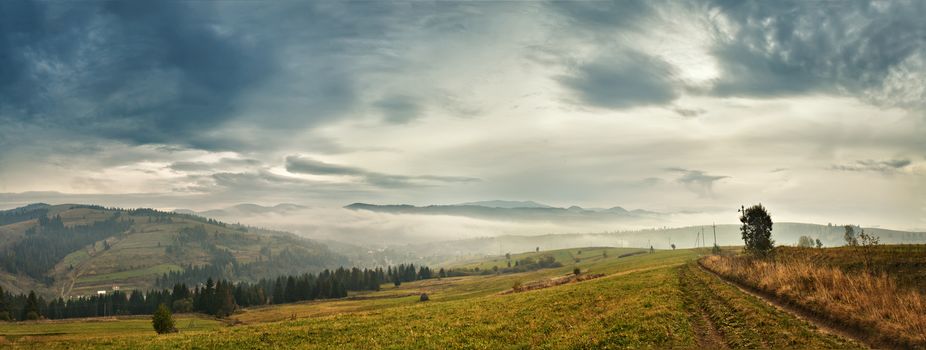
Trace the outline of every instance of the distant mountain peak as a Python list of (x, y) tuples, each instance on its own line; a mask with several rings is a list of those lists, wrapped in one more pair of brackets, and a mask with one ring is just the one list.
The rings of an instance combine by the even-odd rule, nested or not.
[(665, 214), (640, 210), (628, 211), (619, 207), (603, 210), (590, 210), (575, 206), (564, 208), (545, 206), (524, 207), (524, 202), (515, 202), (514, 207), (506, 207), (492, 206), (504, 201), (490, 201), (486, 202), (475, 202), (452, 205), (439, 205), (415, 206), (406, 204), (396, 205), (379, 205), (363, 203), (354, 203), (343, 207), (352, 210), (360, 210), (396, 214), (423, 214), (461, 216), (485, 219), (512, 221), (523, 220), (541, 221), (560, 220), (602, 221), (648, 219), (652, 219)]
[(481, 201), (461, 203), (456, 205), (467, 206), (479, 206), (493, 208), (504, 208), (508, 209), (519, 208), (552, 208), (552, 206), (532, 201), (519, 201), (497, 200), (490, 200), (488, 201)]

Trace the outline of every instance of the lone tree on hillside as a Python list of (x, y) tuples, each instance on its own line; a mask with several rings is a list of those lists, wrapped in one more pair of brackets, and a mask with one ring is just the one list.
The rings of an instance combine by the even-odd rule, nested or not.
[(815, 241), (816, 247), (817, 248), (819, 249), (823, 247), (823, 243), (821, 242), (819, 238), (818, 237)]
[(158, 334), (171, 333), (177, 332), (172, 315), (170, 311), (165, 304), (160, 304), (157, 309), (153, 315), (152, 320), (152, 324), (154, 329)]
[(849, 246), (858, 246), (859, 244), (858, 239), (854, 231), (855, 231), (853, 226), (851, 225), (846, 225), (844, 226), (845, 230), (844, 239), (846, 241), (846, 245)]
[(866, 267), (870, 272), (873, 265), (874, 251), (875, 247), (879, 245), (880, 238), (877, 236), (865, 233), (864, 229), (860, 228), (860, 232), (858, 235), (859, 242), (858, 245), (861, 249), (865, 260)]
[(807, 236), (800, 236), (799, 239), (798, 243), (798, 247), (806, 248), (810, 248), (814, 247), (815, 243), (811, 237)]
[(760, 204), (747, 208), (743, 207), (738, 211), (742, 214), (739, 219), (742, 224), (741, 229), (743, 239), (748, 253), (763, 257), (767, 255), (774, 247), (774, 241), (770, 238), (773, 224), (772, 220), (766, 209)]

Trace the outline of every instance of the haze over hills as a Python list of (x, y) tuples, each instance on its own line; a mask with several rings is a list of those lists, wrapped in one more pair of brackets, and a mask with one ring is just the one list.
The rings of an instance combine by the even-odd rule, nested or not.
[(363, 210), (386, 213), (405, 214), (444, 215), (460, 216), (484, 219), (518, 221), (524, 220), (539, 221), (644, 221), (655, 222), (667, 214), (637, 209), (630, 211), (618, 206), (606, 209), (587, 209), (576, 206), (565, 208), (552, 207), (531, 202), (510, 202), (490, 201), (455, 205), (435, 205), (423, 206), (401, 205), (379, 205), (363, 203), (354, 203), (344, 207), (353, 210)]
[(174, 212), (192, 214), (211, 218), (224, 219), (246, 217), (254, 215), (277, 214), (282, 215), (307, 208), (306, 206), (289, 203), (282, 203), (272, 206), (265, 206), (249, 203), (244, 203), (225, 208), (201, 211), (197, 212), (189, 209), (175, 209)]
[(497, 208), (551, 208), (551, 206), (545, 204), (539, 203), (532, 201), (520, 201), (498, 200), (490, 200), (486, 201), (481, 201), (461, 203), (456, 205), (463, 206), (479, 206)]
[[(448, 205), (417, 206), (405, 205), (375, 205), (356, 203), (339, 210), (320, 211), (309, 208), (294, 209), (288, 205), (269, 206), (239, 205), (232, 208), (258, 208), (249, 212), (241, 211), (241, 217), (214, 216), (223, 220), (282, 229), (324, 242), (333, 251), (349, 257), (354, 264), (365, 266), (402, 262), (411, 262), (435, 265), (468, 258), (531, 250), (539, 246), (545, 249), (575, 248), (587, 246), (644, 247), (653, 246), (658, 249), (671, 249), (671, 243), (680, 248), (696, 247), (695, 241), (703, 228), (707, 247), (713, 244), (714, 229), (710, 225), (666, 227), (674, 214), (655, 213), (642, 210), (628, 210), (618, 207), (608, 209), (558, 208), (531, 201), (482, 201)], [(844, 229), (841, 225), (783, 222), (775, 222), (773, 237), (779, 245), (794, 245), (802, 235), (818, 238), (827, 246), (842, 246)], [(866, 227), (866, 231), (880, 236), (884, 243), (926, 243), (926, 233)], [(742, 239), (738, 224), (720, 224), (715, 227), (719, 245), (742, 245)], [(218, 209), (197, 214), (228, 215), (233, 209)], [(645, 229), (638, 228), (641, 221), (648, 224)], [(414, 232), (423, 232), (430, 235), (414, 236)]]
[[(539, 248), (543, 250), (588, 247), (624, 247), (649, 248), (671, 250), (673, 244), (679, 249), (698, 247), (711, 247), (714, 243), (715, 231), (717, 244), (723, 246), (739, 246), (743, 244), (739, 225), (724, 224), (713, 226), (709, 225), (606, 232), (572, 233), (533, 235), (505, 235), (494, 237), (481, 237), (465, 239), (392, 246), (388, 248), (394, 256), (407, 256), (426, 263), (438, 265), (464, 259), (489, 256), (498, 256), (510, 253), (529, 251)], [(845, 231), (843, 226), (782, 222), (774, 224), (772, 238), (776, 245), (796, 245), (800, 236), (808, 236), (814, 239), (820, 239), (824, 246), (831, 247), (844, 245), (843, 235)], [(865, 232), (879, 237), (882, 244), (926, 244), (926, 232), (914, 232), (865, 227)]]

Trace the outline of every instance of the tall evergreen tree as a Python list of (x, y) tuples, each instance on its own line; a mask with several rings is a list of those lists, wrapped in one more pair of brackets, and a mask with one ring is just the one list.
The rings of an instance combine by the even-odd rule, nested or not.
[[(25, 320), (38, 320), (41, 316), (39, 312), (39, 306), (38, 299), (34, 291), (30, 291), (26, 300), (25, 306), (23, 310), (22, 319)], [(57, 218), (60, 219), (60, 217)]]
[(7, 302), (6, 294), (1, 287), (0, 290), (0, 321), (11, 321), (12, 319)]

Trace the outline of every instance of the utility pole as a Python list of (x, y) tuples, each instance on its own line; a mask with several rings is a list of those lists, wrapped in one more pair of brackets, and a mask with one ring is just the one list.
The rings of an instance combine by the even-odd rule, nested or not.
[(704, 233), (703, 226), (700, 227), (701, 235), (701, 247), (704, 248), (705, 246), (705, 237)]
[(716, 235), (716, 224), (714, 223), (712, 223), (713, 233), (714, 241), (714, 245), (717, 246)]

